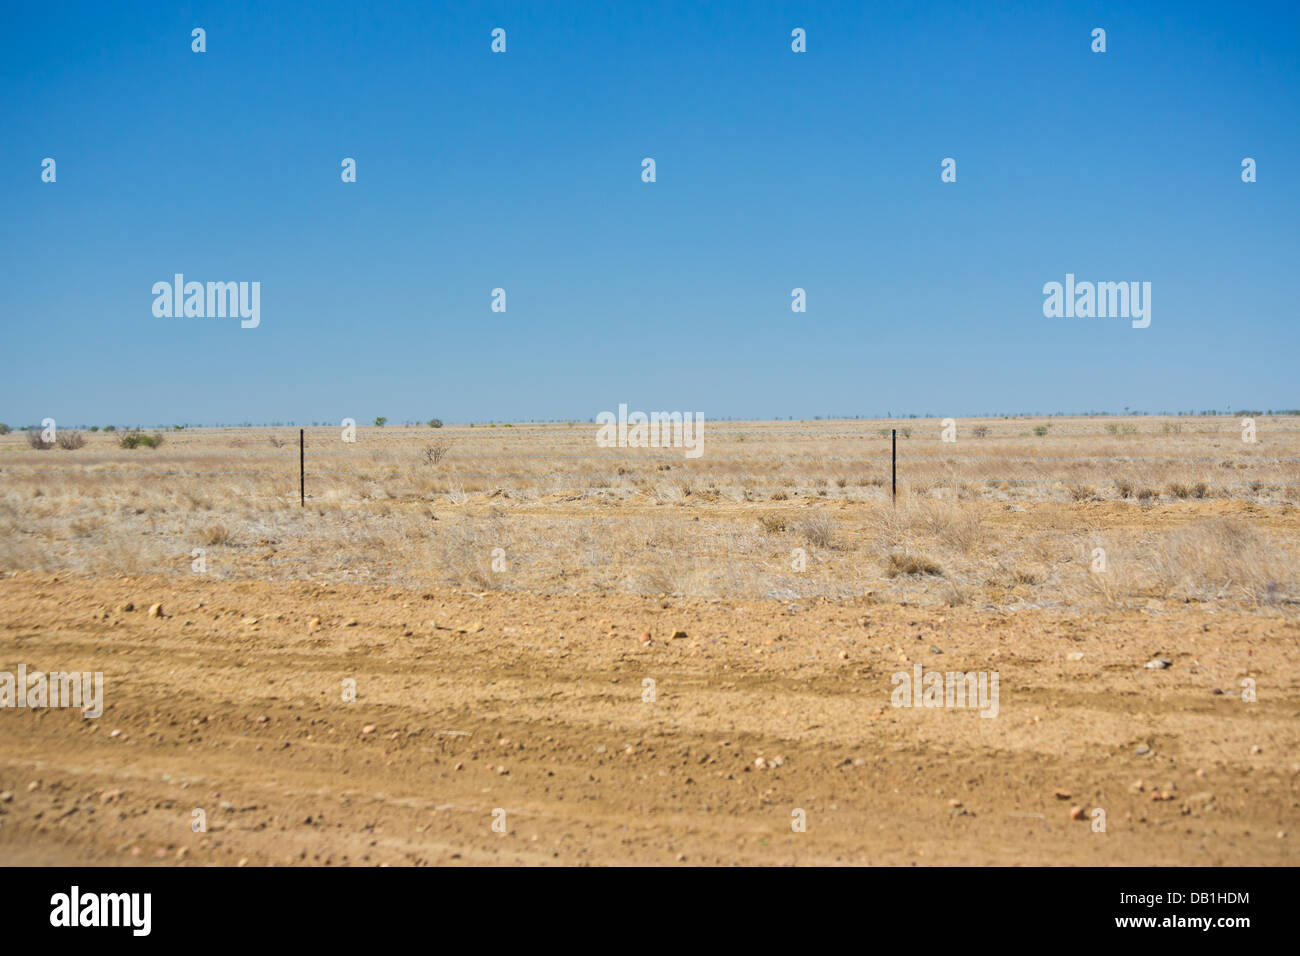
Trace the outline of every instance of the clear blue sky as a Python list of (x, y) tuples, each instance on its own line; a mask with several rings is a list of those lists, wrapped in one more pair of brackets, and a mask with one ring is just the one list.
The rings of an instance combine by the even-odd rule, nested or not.
[[(746, 417), (1300, 407), (1300, 6), (1294, 3), (454, 3), (320, 3), (16, 4), (8, 7), (2, 45), (0, 296), (5, 315), (0, 420), (21, 423), (298, 421), (584, 419), (618, 406)], [(1082, 279), (1152, 282), (1152, 326), (1136, 331), (1123, 319), (1044, 319), (1042, 286), (1070, 272)], [(154, 318), (152, 284), (179, 272), (196, 281), (261, 281), (261, 327), (247, 331), (232, 319)], [(340, 182), (342, 157), (357, 158), (358, 183)], [(958, 160), (958, 182), (940, 183), (942, 158)], [(489, 52), (492, 28), (507, 29), (507, 53)], [(807, 29), (808, 53), (790, 52), (792, 28)], [(790, 312), (793, 287), (807, 289), (808, 313)], [(207, 53), (191, 53), (191, 28), (207, 29)], [(1107, 29), (1107, 53), (1090, 52), (1092, 28)], [(506, 288), (508, 312), (490, 312), (492, 288)], [(1257, 160), (1258, 183), (1241, 182), (1240, 161)], [(45, 156), (57, 160), (57, 183), (40, 182)], [(657, 183), (640, 181), (645, 156), (657, 159)]]

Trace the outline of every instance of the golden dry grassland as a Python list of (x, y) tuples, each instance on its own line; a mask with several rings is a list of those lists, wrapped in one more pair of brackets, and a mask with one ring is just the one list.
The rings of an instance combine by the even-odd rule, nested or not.
[[(705, 422), (704, 455), (689, 460), (680, 449), (597, 448), (594, 423), (358, 428), (356, 443), (345, 443), (340, 428), (307, 428), (307, 507), (299, 508), (297, 428), (207, 428), (164, 432), (160, 447), (120, 448), (120, 434), (93, 433), (79, 449), (34, 449), (20, 432), (0, 437), (0, 569), (100, 574), (208, 574), (211, 578), (453, 586), (539, 593), (626, 593), (779, 600), (869, 597), (873, 601), (1003, 608), (1135, 607), (1171, 600), (1284, 610), (1300, 601), (1300, 418), (1258, 417), (1256, 443), (1244, 442), (1237, 417), (1009, 418), (958, 421), (956, 443), (940, 441), (940, 421)], [(890, 427), (898, 428), (899, 496), (890, 501)]]

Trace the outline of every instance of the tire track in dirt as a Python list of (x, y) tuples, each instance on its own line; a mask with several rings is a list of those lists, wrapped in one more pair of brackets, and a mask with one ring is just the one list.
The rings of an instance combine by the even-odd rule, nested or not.
[[(1044, 610), (1001, 614), (851, 602), (802, 602), (796, 613), (776, 604), (616, 596), (588, 597), (209, 581), (189, 578), (103, 579), (21, 574), (0, 579), (0, 668), (103, 670), (106, 710), (98, 721), (60, 710), (0, 709), (0, 807), (0, 862), (325, 864), (1024, 863), (1291, 863), (1297, 822), (1297, 626), (1282, 616), (1206, 613), (1195, 608), (1083, 618)], [(985, 720), (976, 711), (892, 708), (890, 675), (920, 663), (927, 670), (999, 670), (1002, 679), (999, 717)], [(1073, 805), (1107, 810), (1105, 834), (1068, 817)], [(1239, 693), (1239, 673), (1258, 680), (1260, 701), (1250, 705), (1213, 689)], [(1146, 670), (1149, 653), (1162, 648), (1176, 661), (1167, 671)], [(357, 701), (344, 704), (339, 690), (345, 677), (357, 680)], [(194, 807), (207, 811), (208, 833), (189, 830)], [(795, 807), (807, 811), (807, 833), (790, 831)], [(490, 830), (496, 808), (506, 810), (506, 834)], [(641, 701), (645, 677), (656, 680), (656, 701)], [(143, 609), (160, 601), (165, 617), (151, 619)]]

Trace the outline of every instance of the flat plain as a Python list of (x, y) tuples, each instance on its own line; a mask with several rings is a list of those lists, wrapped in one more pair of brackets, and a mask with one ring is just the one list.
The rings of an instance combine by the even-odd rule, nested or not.
[[(0, 437), (0, 669), (103, 671), (105, 713), (91, 720), (74, 710), (0, 708), (0, 860), (10, 862), (328, 864), (552, 863), (557, 864), (1292, 864), (1299, 818), (1300, 419), (1256, 416), (1256, 442), (1243, 442), (1239, 417), (960, 419), (955, 442), (942, 442), (940, 421), (707, 422), (700, 459), (675, 448), (597, 448), (593, 423), (359, 428), (352, 443), (335, 427), (306, 428), (306, 507), (300, 507), (296, 427), (165, 430), (160, 447), (120, 448), (120, 433), (89, 433), (82, 448), (33, 449), (21, 433)], [(1000, 675), (997, 717), (966, 707), (892, 707), (896, 677), (922, 670)], [(898, 499), (891, 498), (890, 429), (898, 429)]]

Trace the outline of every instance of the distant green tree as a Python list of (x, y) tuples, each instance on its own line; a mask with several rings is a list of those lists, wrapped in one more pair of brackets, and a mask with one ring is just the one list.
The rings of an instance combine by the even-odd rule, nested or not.
[(384, 427), (387, 421), (387, 418), (383, 416), (379, 416), (374, 419), (374, 425), (377, 427)]

